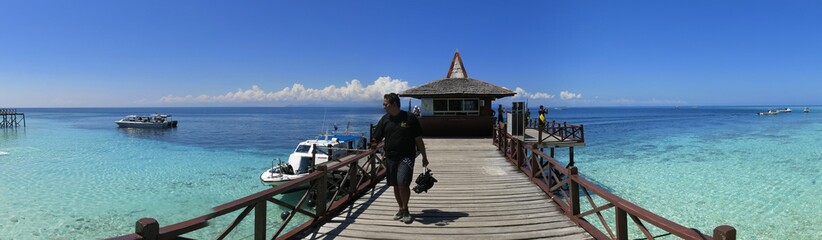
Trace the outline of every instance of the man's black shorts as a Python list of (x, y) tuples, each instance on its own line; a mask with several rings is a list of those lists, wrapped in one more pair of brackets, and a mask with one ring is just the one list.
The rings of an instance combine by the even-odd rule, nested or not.
[(410, 186), (412, 181), (413, 173), (413, 169), (415, 161), (415, 157), (392, 158), (386, 157), (385, 159), (387, 171), (386, 178), (388, 186)]

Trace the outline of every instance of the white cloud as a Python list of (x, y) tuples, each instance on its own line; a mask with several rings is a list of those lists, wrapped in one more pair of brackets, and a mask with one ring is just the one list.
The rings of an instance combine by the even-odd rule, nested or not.
[(635, 104), (637, 101), (633, 99), (623, 98), (619, 98), (611, 101), (612, 103), (619, 104)]
[(516, 88), (515, 88), (514, 92), (516, 92), (515, 98), (522, 98), (535, 99), (533, 100), (540, 99), (552, 99), (556, 96), (541, 92), (531, 93), (530, 93), (519, 87), (518, 87)]
[(256, 85), (252, 85), (250, 89), (239, 89), (234, 92), (228, 92), (222, 95), (212, 96), (203, 94), (196, 97), (192, 95), (178, 96), (169, 95), (161, 98), (159, 101), (163, 103), (237, 103), (260, 102), (302, 103), (307, 102), (334, 102), (369, 101), (382, 99), (383, 94), (391, 92), (400, 92), (410, 88), (407, 82), (387, 77), (380, 77), (374, 81), (372, 85), (363, 86), (359, 80), (355, 79), (345, 83), (345, 85), (340, 87), (333, 85), (328, 86), (321, 89), (307, 88), (303, 84), (295, 83), (290, 87), (286, 87), (279, 91), (274, 91), (268, 92)]
[(619, 99), (614, 99), (609, 102), (611, 103), (621, 105), (636, 105), (659, 106), (684, 105), (688, 103), (685, 101), (679, 100), (675, 100), (659, 99), (653, 98), (649, 100), (639, 100), (627, 98), (617, 98)]
[(581, 94), (569, 92), (570, 91), (561, 91), (560, 96), (561, 99), (564, 100), (568, 100), (579, 99), (583, 96)]

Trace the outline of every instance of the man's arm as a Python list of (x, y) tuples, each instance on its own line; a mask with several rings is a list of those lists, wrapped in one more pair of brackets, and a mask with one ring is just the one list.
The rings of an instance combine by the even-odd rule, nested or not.
[(373, 130), (372, 128), (372, 133), (370, 141), (369, 148), (374, 149), (376, 149), (377, 145), (383, 140), (383, 131), (384, 125), (383, 127), (384, 121), (382, 117), (374, 128)]
[(429, 165), (429, 161), (428, 161), (425, 147), (424, 142), (422, 137), (420, 136), (421, 137), (416, 137), (415, 140), (417, 151), (419, 151), (423, 157), (423, 166), (425, 167)]

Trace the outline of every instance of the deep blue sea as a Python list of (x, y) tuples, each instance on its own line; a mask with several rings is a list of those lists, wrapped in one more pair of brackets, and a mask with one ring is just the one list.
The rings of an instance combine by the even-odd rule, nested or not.
[[(298, 142), (316, 136), (336, 123), (341, 129), (350, 123), (352, 131), (367, 132), (368, 125), (380, 119), (383, 110), (379, 106), (371, 108), (100, 108), (78, 109), (17, 109), (26, 113), (27, 128), (0, 129), (0, 239), (96, 239), (134, 232), (134, 221), (144, 217), (154, 217), (164, 226), (208, 213), (211, 208), (267, 188), (259, 182), (259, 175), (276, 158), (285, 159)], [(582, 175), (617, 195), (676, 222), (710, 233), (714, 227), (725, 224), (737, 227), (739, 239), (822, 239), (822, 190), (820, 186), (822, 165), (822, 107), (811, 107), (812, 113), (801, 113), (803, 106), (790, 106), (795, 112), (769, 116), (755, 115), (769, 107), (708, 107), (578, 108), (550, 109), (548, 119), (585, 125), (586, 146), (576, 148), (575, 159)], [(180, 126), (176, 129), (156, 130), (121, 129), (113, 122), (129, 114), (156, 113), (171, 113)], [(216, 236), (236, 215), (221, 218), (203, 231), (188, 237), (205, 238)], [(254, 235), (247, 220), (229, 238), (244, 239)], [(271, 222), (279, 221), (279, 210), (270, 206)], [(567, 160), (567, 151), (559, 149), (557, 159)], [(438, 159), (430, 159), (434, 167)]]

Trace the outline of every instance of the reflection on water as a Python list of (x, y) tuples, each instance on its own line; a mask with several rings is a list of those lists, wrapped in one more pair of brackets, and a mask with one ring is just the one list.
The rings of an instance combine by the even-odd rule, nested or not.
[(130, 136), (150, 139), (154, 139), (169, 136), (171, 136), (176, 133), (177, 129), (175, 128), (167, 128), (163, 129), (151, 128), (118, 128), (118, 132), (124, 133)]
[(16, 128), (2, 128), (2, 135), (0, 135), (0, 139), (5, 140), (10, 140), (18, 138), (19, 136), (23, 136), (26, 133), (25, 128), (18, 129)]

